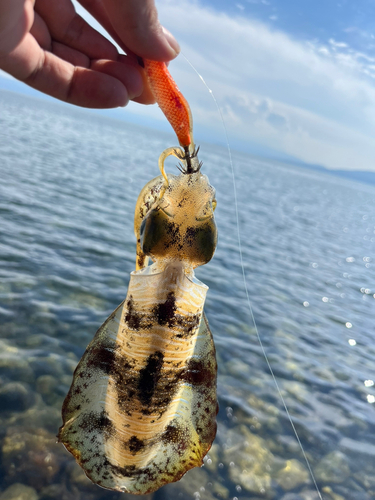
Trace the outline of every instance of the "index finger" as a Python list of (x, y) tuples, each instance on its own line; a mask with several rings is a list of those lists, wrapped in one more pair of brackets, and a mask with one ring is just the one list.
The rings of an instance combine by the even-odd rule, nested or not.
[(122, 81), (125, 77), (122, 72), (127, 69), (120, 68), (121, 64), (115, 61), (98, 61), (93, 65), (93, 69), (76, 66), (59, 58), (50, 52), (42, 50), (29, 32), (19, 45), (9, 55), (0, 58), (0, 67), (13, 76), (34, 88), (58, 99), (80, 106), (94, 108), (108, 108), (127, 105), (129, 98), (128, 89)]

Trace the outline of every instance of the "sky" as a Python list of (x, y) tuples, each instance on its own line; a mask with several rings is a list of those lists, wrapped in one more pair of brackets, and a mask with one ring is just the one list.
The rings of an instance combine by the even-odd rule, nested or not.
[[(232, 147), (258, 155), (299, 161), (335, 169), (375, 171), (375, 0), (238, 0), (156, 0), (160, 21), (175, 35), (181, 46), (183, 54), (170, 64), (170, 71), (189, 103), (194, 117), (194, 136), (196, 141), (226, 142), (220, 117), (210, 93), (186, 60), (184, 55), (202, 76), (213, 93), (221, 109)], [(158, 106), (142, 106), (132, 102), (127, 108), (116, 111), (116, 117), (165, 130), (169, 127)], [(76, 4), (79, 12), (87, 18), (82, 8)]]

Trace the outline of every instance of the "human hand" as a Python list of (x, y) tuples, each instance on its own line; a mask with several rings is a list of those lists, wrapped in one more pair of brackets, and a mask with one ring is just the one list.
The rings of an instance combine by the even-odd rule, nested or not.
[(154, 0), (80, 0), (81, 5), (97, 19), (127, 55), (120, 55), (115, 46), (77, 15), (71, 0), (0, 0), (0, 69), (40, 91), (59, 99), (79, 106), (95, 108), (108, 108), (126, 105), (130, 99), (145, 104), (154, 102), (143, 71), (137, 62), (137, 56), (158, 60), (167, 61), (173, 59), (179, 51), (178, 45), (172, 36), (160, 26)]

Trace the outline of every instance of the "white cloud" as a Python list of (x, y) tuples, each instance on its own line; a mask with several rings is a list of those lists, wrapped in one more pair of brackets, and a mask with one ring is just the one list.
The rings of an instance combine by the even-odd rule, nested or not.
[[(374, 62), (370, 56), (352, 50), (344, 44), (333, 39), (325, 47), (315, 42), (305, 43), (261, 22), (241, 17), (230, 17), (192, 1), (160, 0), (157, 4), (161, 21), (180, 41), (183, 52), (202, 75), (213, 90), (222, 110), (230, 136), (245, 142), (255, 142), (289, 154), (308, 162), (318, 163), (330, 168), (362, 169), (375, 170), (375, 103)], [(182, 56), (169, 65), (177, 83), (189, 101), (196, 123), (213, 133), (221, 134), (222, 126), (209, 94)], [(162, 119), (158, 109), (131, 104), (129, 111)]]
[(349, 46), (346, 43), (342, 42), (338, 42), (331, 38), (330, 40), (329, 38), (329, 43), (335, 48), (346, 48)]
[[(375, 169), (375, 85), (364, 76), (363, 71), (370, 61), (348, 53), (341, 53), (338, 49), (347, 49), (332, 39), (331, 49), (335, 42), (335, 53), (331, 50), (327, 56), (319, 53), (320, 46), (301, 42), (260, 22), (239, 17), (233, 18), (195, 4), (163, 0), (158, 3), (161, 21), (181, 40), (184, 52), (208, 82), (222, 107), (231, 135), (244, 141), (257, 141), (261, 144), (287, 153), (308, 162), (319, 163), (330, 168), (348, 168)], [(195, 80), (181, 60), (170, 65), (178, 83), (183, 82), (183, 90), (187, 93), (196, 120), (203, 120), (205, 126), (215, 129), (220, 127), (211, 110), (206, 111), (206, 105)], [(185, 22), (175, 22), (183, 18)]]

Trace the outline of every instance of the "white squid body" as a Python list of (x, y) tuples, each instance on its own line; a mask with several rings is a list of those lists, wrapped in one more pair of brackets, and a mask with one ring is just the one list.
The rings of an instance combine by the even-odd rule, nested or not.
[[(205, 298), (208, 287), (194, 277), (194, 268), (209, 261), (214, 253), (217, 238), (213, 210), (216, 205), (215, 192), (204, 175), (198, 170), (190, 174), (184, 172), (178, 176), (168, 176), (169, 186), (165, 185), (161, 176), (148, 183), (139, 195), (135, 216), (135, 231), (137, 238), (137, 270), (131, 273), (127, 297), (99, 329), (82, 358), (74, 374), (73, 382), (63, 405), (63, 424), (59, 432), (59, 439), (74, 456), (91, 480), (103, 487), (135, 494), (149, 493), (170, 482), (176, 481), (191, 468), (202, 465), (203, 458), (210, 448), (216, 433), (216, 416), (218, 409), (216, 394), (216, 378), (217, 368), (214, 343), (203, 310)], [(146, 266), (149, 256), (155, 261), (151, 266)]]

